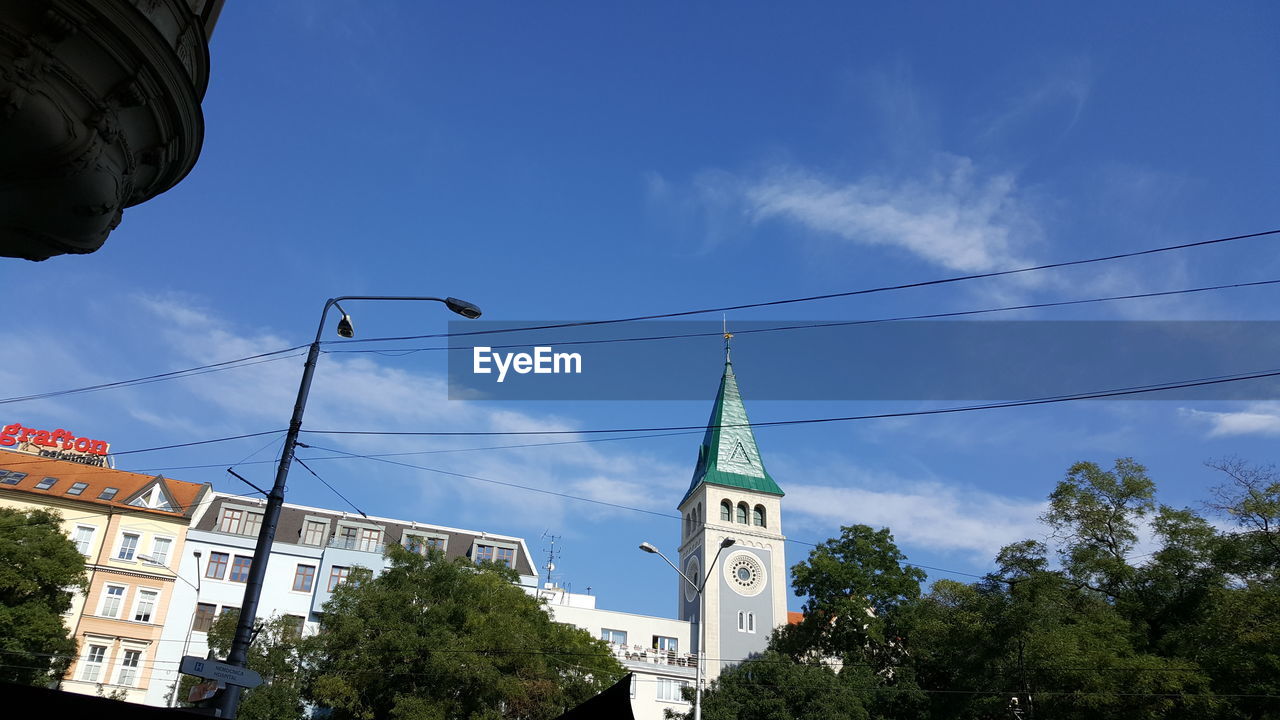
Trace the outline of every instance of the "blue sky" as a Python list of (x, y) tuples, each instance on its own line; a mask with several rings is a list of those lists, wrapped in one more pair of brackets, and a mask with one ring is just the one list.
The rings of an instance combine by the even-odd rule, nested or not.
[[(11, 308), (0, 334), (4, 396), (78, 387), (240, 357), (309, 342), (324, 298), (344, 294), (451, 294), (478, 302), (492, 321), (578, 321), (754, 302), (1080, 258), (1278, 228), (1274, 205), (1280, 172), (1275, 5), (1078, 4), (1067, 9), (1025, 5), (742, 3), (712, 5), (248, 2), (228, 1), (213, 40), (204, 150), (196, 169), (175, 189), (127, 213), (103, 250), (93, 255), (0, 265)], [(1280, 403), (1149, 401), (1082, 404), (758, 431), (766, 464), (785, 491), (783, 529), (793, 539), (818, 542), (854, 521), (891, 526), (912, 561), (979, 574), (1002, 543), (1045, 533), (1034, 518), (1071, 462), (1131, 456), (1148, 465), (1166, 503), (1196, 505), (1219, 480), (1201, 463), (1227, 454), (1270, 463), (1280, 426)], [(368, 513), (526, 536), (536, 553), (544, 530), (561, 536), (563, 580), (600, 595), (602, 607), (671, 615), (677, 586), (667, 567), (634, 549), (643, 539), (675, 551), (678, 521), (366, 460), (318, 460), (310, 466)], [(307, 428), (488, 431), (691, 425), (705, 421), (721, 372), (719, 342), (707, 339), (704, 360), (686, 368), (707, 390), (699, 402), (448, 402), (442, 353), (323, 355)], [(3, 406), (3, 421), (72, 429), (128, 450), (284, 427), (301, 367), (292, 358), (170, 382)], [(1276, 241), (1263, 238), (1102, 265), (732, 314), (729, 322), (848, 319), (949, 311), (1280, 278)], [(698, 434), (665, 438), (409, 456), (402, 461), (672, 514), (696, 461)], [(1001, 319), (1273, 320), (1280, 290), (1259, 288), (1005, 315)], [(272, 437), (119, 458), (118, 465), (244, 491), (221, 467), (269, 482)], [(753, 421), (933, 408), (943, 402), (752, 402), (752, 377), (805, 369), (754, 366), (750, 338), (735, 345), (735, 366)], [(442, 332), (450, 315), (436, 306), (352, 305), (360, 338)], [(498, 439), (308, 438), (308, 442), (360, 453), (454, 450), (507, 443)], [(341, 509), (345, 503), (296, 467), (288, 499)], [(1241, 370), (1271, 369), (1277, 361), (1242, 356)], [(849, 342), (832, 343), (839, 351), (806, 362), (841, 363)], [(807, 551), (789, 545), (792, 564)]]

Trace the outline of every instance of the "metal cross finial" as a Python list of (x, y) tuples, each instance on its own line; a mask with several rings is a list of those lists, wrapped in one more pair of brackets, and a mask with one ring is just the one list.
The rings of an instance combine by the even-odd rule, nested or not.
[(733, 337), (732, 333), (728, 332), (727, 327), (727, 316), (722, 316), (722, 330), (725, 343), (725, 360), (726, 364), (731, 364), (730, 349), (730, 341)]

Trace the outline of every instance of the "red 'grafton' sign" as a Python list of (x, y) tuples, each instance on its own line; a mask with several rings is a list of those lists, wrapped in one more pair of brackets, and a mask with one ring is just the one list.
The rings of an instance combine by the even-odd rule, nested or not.
[(0, 427), (0, 446), (15, 446), (31, 445), (56, 451), (73, 452), (91, 455), (104, 456), (108, 454), (109, 446), (107, 442), (83, 437), (78, 437), (73, 433), (64, 429), (58, 429), (51, 431), (24, 427), (20, 424), (14, 423)]

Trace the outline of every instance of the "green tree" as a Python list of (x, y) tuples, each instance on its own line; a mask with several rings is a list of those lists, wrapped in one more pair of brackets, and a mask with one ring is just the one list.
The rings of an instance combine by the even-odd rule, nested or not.
[(798, 660), (812, 656), (840, 658), (883, 674), (891, 671), (901, 651), (898, 610), (920, 598), (920, 584), (927, 578), (923, 570), (903, 563), (906, 558), (898, 549), (888, 529), (874, 530), (864, 524), (841, 528), (841, 537), (828, 540), (811, 551), (809, 557), (792, 568), (793, 586), (797, 595), (805, 597), (803, 621), (797, 625), (783, 627), (774, 647)]
[[(838, 676), (832, 668), (819, 662), (798, 662), (785, 654), (770, 651), (726, 670), (709, 687), (703, 698), (703, 717), (707, 720), (862, 720), (870, 717), (863, 703), (863, 697), (852, 683)], [(687, 714), (673, 716), (692, 718), (693, 712), (691, 708)], [(685, 691), (691, 698), (692, 691)]]
[(85, 560), (62, 530), (60, 514), (43, 510), (26, 511), (0, 508), (0, 650), (4, 658), (0, 665), (0, 680), (22, 684), (41, 685), (56, 683), (67, 671), (77, 646), (63, 620), (63, 614), (70, 609), (74, 592), (84, 590), (86, 586)]
[(1139, 523), (1155, 509), (1154, 495), (1155, 485), (1146, 474), (1146, 468), (1129, 458), (1115, 460), (1113, 469), (1108, 471), (1091, 462), (1075, 463), (1049, 497), (1050, 506), (1041, 519), (1054, 530), (1055, 537), (1063, 543), (1062, 562), (1069, 576), (1086, 587), (1113, 598), (1133, 589), (1133, 569), (1126, 560), (1136, 542)]
[(355, 571), (326, 604), (320, 630), (310, 649), (314, 672), (309, 694), (316, 703), (332, 708), (334, 718), (418, 720), (525, 718), (532, 720), (552, 718), (599, 692), (625, 673), (604, 644), (585, 631), (552, 621), (541, 602), (514, 585), (514, 572), (498, 564), (474, 565), (463, 559), (447, 561), (436, 551), (425, 557), (393, 545), (387, 549), (391, 567), (378, 576)]
[(1249, 582), (1275, 583), (1280, 577), (1280, 474), (1273, 465), (1256, 466), (1236, 458), (1208, 462), (1208, 466), (1224, 474), (1228, 481), (1213, 489), (1213, 498), (1207, 506), (1237, 523), (1239, 530), (1228, 537), (1223, 549), (1222, 563), (1231, 572)]
[[(306, 644), (296, 619), (288, 616), (275, 616), (269, 619), (257, 621), (247, 660), (248, 667), (263, 676), (264, 685), (244, 691), (237, 717), (241, 720), (295, 720), (305, 716), (304, 697), (307, 661), (305, 651)], [(239, 616), (238, 611), (223, 613), (215, 620), (208, 633), (209, 647), (217, 657), (226, 657), (230, 650)], [(180, 699), (185, 700), (191, 688), (203, 679), (184, 675), (178, 690)]]

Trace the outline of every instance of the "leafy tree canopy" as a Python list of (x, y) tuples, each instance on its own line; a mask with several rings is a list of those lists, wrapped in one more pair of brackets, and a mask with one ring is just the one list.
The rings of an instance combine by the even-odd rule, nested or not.
[(0, 507), (0, 649), (4, 659), (0, 666), (0, 680), (22, 684), (43, 685), (57, 682), (65, 673), (76, 651), (76, 644), (63, 620), (63, 614), (70, 609), (74, 592), (86, 588), (85, 560), (62, 530), (61, 517), (57, 512), (41, 510), (22, 511)]
[(320, 632), (310, 643), (312, 669), (311, 700), (333, 709), (333, 718), (420, 720), (525, 718), (531, 720), (551, 719), (602, 690), (625, 673), (604, 644), (585, 631), (553, 622), (540, 601), (514, 585), (514, 572), (498, 564), (474, 565), (462, 559), (447, 561), (436, 551), (425, 557), (393, 545), (387, 549), (392, 565), (379, 576), (353, 571), (351, 579), (337, 589), (325, 608)]

